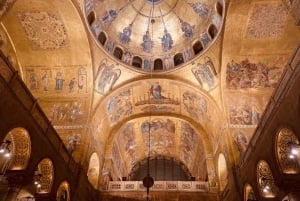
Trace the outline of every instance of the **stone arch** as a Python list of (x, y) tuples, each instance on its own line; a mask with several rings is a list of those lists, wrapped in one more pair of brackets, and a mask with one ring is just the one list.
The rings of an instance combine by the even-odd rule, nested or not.
[(138, 56), (134, 56), (132, 62), (132, 66), (139, 68), (143, 67), (142, 66), (142, 58)]
[(258, 162), (257, 169), (257, 178), (258, 188), (261, 196), (265, 198), (272, 198), (276, 197), (277, 187), (276, 187), (272, 173), (268, 163), (266, 161), (262, 160)]
[(52, 188), (54, 177), (54, 170), (52, 161), (48, 158), (43, 158), (39, 163), (36, 168), (34, 176), (34, 182), (37, 188), (37, 193), (42, 194), (50, 193)]
[(99, 176), (100, 164), (98, 154), (94, 152), (91, 156), (90, 158), (88, 170), (87, 174), (89, 182), (90, 182), (96, 190), (98, 187)]
[(193, 50), (195, 55), (199, 54), (202, 50), (203, 52), (203, 48), (204, 49), (202, 44), (198, 39), (193, 45)]
[(250, 184), (246, 184), (244, 187), (244, 201), (255, 201), (256, 199), (252, 186)]
[[(0, 148), (4, 148), (2, 153), (6, 152), (6, 157), (8, 153), (11, 155), (8, 162), (7, 159), (4, 154), (4, 158), (2, 159), (6, 159), (6, 164), (1, 163), (1, 168), (13, 170), (25, 170), (28, 164), (31, 152), (31, 142), (29, 134), (27, 130), (23, 128), (20, 127), (14, 128), (8, 132), (3, 141)], [(5, 161), (1, 160), (1, 162), (5, 162)]]
[(225, 157), (223, 153), (220, 153), (218, 159), (218, 171), (219, 185), (221, 192), (225, 188), (228, 182), (228, 172), (227, 165)]
[(98, 37), (98, 41), (104, 46), (107, 40), (107, 37), (105, 33), (101, 31)]
[(70, 201), (70, 187), (68, 182), (67, 181), (63, 181), (63, 183), (62, 181), (57, 191), (57, 196), (56, 200), (59, 201)]
[(154, 70), (162, 70), (163, 68), (163, 61), (159, 58), (157, 59), (155, 59), (154, 62)]
[(94, 11), (93, 11), (89, 13), (87, 17), (87, 20), (90, 26), (93, 24), (96, 19), (96, 15)]
[(277, 134), (276, 137), (275, 147), (276, 157), (280, 167), (281, 171), (286, 174), (296, 174), (300, 173), (300, 147), (299, 142), (297, 138), (292, 130), (288, 128), (281, 128)]

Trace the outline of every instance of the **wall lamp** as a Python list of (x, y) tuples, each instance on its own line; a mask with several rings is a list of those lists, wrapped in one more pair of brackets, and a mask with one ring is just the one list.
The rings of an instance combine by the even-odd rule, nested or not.
[(263, 190), (264, 193), (268, 193), (270, 191), (271, 187), (270, 187), (273, 182), (274, 184), (274, 180), (271, 178), (263, 177), (261, 178), (262, 184), (262, 186), (264, 186), (262, 190)]
[(287, 144), (290, 149), (290, 151), (289, 158), (293, 159), (297, 157), (299, 157), (300, 151), (300, 144), (296, 143), (292, 141), (288, 142)]
[(0, 154), (2, 154), (7, 158), (9, 158), (11, 156), (11, 152), (9, 148), (9, 146), (11, 143), (11, 141), (10, 140), (6, 140), (2, 142), (0, 146)]
[(39, 170), (36, 170), (33, 177), (33, 182), (36, 187), (39, 188), (41, 187), (41, 179), (42, 175)]

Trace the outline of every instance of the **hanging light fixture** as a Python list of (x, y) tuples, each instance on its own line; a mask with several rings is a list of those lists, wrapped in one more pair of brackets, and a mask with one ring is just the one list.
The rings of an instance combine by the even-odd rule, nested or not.
[(154, 184), (154, 180), (150, 175), (150, 142), (151, 126), (151, 109), (149, 109), (150, 111), (149, 116), (150, 114), (150, 121), (148, 125), (148, 150), (147, 167), (147, 174), (145, 178), (144, 176), (143, 183), (144, 187), (148, 188), (147, 189), (146, 201), (150, 201), (150, 197), (149, 193), (150, 189), (153, 185)]

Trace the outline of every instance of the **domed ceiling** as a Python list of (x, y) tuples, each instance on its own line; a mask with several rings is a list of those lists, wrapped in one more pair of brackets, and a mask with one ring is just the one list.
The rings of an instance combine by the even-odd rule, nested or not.
[[(192, 49), (196, 50), (196, 54), (203, 52), (211, 45), (221, 29), (223, 9), (223, 2), (216, 0), (150, 0), (109, 0), (105, 1), (86, 1), (85, 12), (88, 24), (96, 40), (108, 53), (113, 55), (125, 63), (148, 71), (152, 68), (162, 70), (168, 70), (174, 66), (178, 66), (183, 63), (190, 60), (194, 57)], [(162, 68), (156, 67), (160, 64), (153, 61), (161, 59)]]

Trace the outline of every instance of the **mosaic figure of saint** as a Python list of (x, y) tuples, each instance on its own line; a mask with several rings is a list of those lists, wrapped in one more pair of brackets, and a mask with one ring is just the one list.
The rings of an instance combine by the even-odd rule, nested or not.
[(193, 34), (194, 30), (194, 27), (196, 26), (192, 26), (188, 23), (183, 21), (182, 23), (181, 21), (181, 29), (184, 33), (185, 38), (192, 38), (194, 33)]
[(173, 40), (171, 34), (167, 32), (166, 28), (164, 31), (164, 34), (162, 38), (161, 37), (162, 47), (163, 51), (166, 52), (172, 48), (173, 44)]
[(146, 33), (143, 37), (143, 41), (142, 46), (144, 51), (148, 53), (151, 53), (151, 51), (153, 47), (153, 41), (152, 41), (150, 36), (149, 31), (146, 31)]
[(144, 62), (144, 69), (146, 70), (150, 70), (151, 68), (151, 60), (149, 59), (145, 59)]
[(201, 34), (200, 37), (201, 41), (205, 48), (206, 47), (207, 47), (211, 40), (207, 33), (206, 34), (205, 32)]
[(49, 76), (47, 72), (48, 71), (45, 71), (42, 77), (43, 85), (43, 87), (44, 91), (48, 91), (49, 81)]
[(197, 2), (195, 3), (189, 3), (197, 14), (201, 17), (203, 18), (207, 18), (208, 17), (209, 9), (207, 5), (203, 3)]
[(35, 72), (31, 72), (29, 75), (29, 83), (30, 87), (28, 88), (33, 89), (38, 89), (38, 80), (36, 75)]
[(153, 97), (155, 99), (161, 99), (165, 98), (165, 97), (161, 95), (161, 91), (162, 89), (159, 83), (157, 82), (153, 84), (152, 85), (150, 89), (150, 93)]
[(129, 26), (124, 28), (122, 33), (120, 33), (120, 40), (122, 44), (127, 44), (129, 43), (131, 39), (130, 38), (132, 32), (131, 27), (132, 26)]
[(130, 64), (131, 58), (131, 53), (127, 51), (124, 53), (123, 61), (128, 64)]
[(248, 141), (246, 137), (241, 133), (238, 133), (235, 139), (236, 144), (240, 153), (242, 153), (246, 151), (248, 145)]
[(55, 90), (62, 90), (63, 89), (63, 85), (64, 81), (65, 81), (61, 72), (57, 72), (56, 75), (55, 79), (56, 83), (55, 86)]
[(103, 21), (105, 25), (109, 25), (112, 21), (116, 19), (117, 15), (118, 14), (116, 10), (112, 10), (112, 9), (110, 10), (105, 12), (104, 16), (102, 17), (102, 21)]

